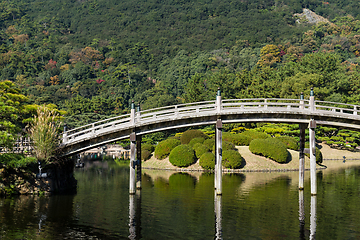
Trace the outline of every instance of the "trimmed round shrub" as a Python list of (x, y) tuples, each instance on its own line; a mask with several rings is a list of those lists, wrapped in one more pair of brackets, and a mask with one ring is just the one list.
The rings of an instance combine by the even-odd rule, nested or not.
[(222, 164), (225, 168), (236, 169), (241, 167), (242, 161), (243, 159), (241, 155), (238, 151), (234, 150), (225, 150), (227, 151), (223, 151), (222, 158)]
[(287, 147), (287, 149), (295, 150), (299, 150), (299, 146), (297, 141), (293, 137), (285, 136), (280, 136), (278, 137), (275, 138), (279, 140)]
[(263, 139), (270, 138), (271, 136), (263, 132), (259, 132), (255, 130), (249, 130), (242, 133), (242, 134), (246, 136), (251, 137), (251, 139)]
[(149, 159), (150, 159), (151, 155), (151, 152), (145, 149), (142, 149), (141, 152), (141, 160), (145, 161)]
[[(222, 151), (231, 150), (236, 150), (235, 145), (233, 143), (225, 141), (223, 141), (222, 144)], [(215, 145), (214, 143), (212, 150), (213, 153), (215, 153)]]
[(196, 143), (193, 147), (194, 150), (197, 158), (199, 158), (205, 153), (210, 151), (208, 147), (201, 143)]
[(151, 154), (155, 149), (155, 148), (152, 144), (146, 143), (145, 143), (141, 145), (141, 150), (146, 150), (150, 152)]
[(169, 160), (172, 165), (180, 167), (186, 167), (192, 165), (195, 161), (196, 159), (194, 150), (188, 145), (183, 144), (176, 147), (172, 150), (169, 156)]
[(211, 170), (215, 168), (215, 156), (214, 154), (210, 152), (207, 152), (202, 155), (201, 156), (199, 160), (199, 165), (204, 169)]
[[(317, 146), (315, 152), (316, 159), (316, 163), (320, 164), (321, 163), (323, 162), (323, 156), (321, 151)], [(305, 148), (309, 148), (309, 142), (306, 142), (305, 144)], [(309, 153), (305, 153), (305, 155), (309, 158), (310, 158), (310, 154)]]
[(243, 134), (237, 134), (226, 132), (224, 132), (222, 136), (223, 140), (230, 142), (237, 146), (249, 146), (250, 143), (252, 139), (251, 137)]
[(158, 144), (155, 148), (155, 157), (160, 160), (166, 158), (175, 147), (181, 144), (181, 143), (179, 140), (175, 139), (167, 139), (165, 140), (158, 143)]
[(254, 154), (261, 155), (271, 159), (279, 163), (286, 163), (288, 159), (289, 153), (287, 150), (286, 146), (279, 140), (275, 138), (270, 138), (262, 139), (258, 138), (260, 139), (253, 139), (249, 146), (249, 150)]
[(195, 138), (190, 141), (188, 145), (190, 145), (192, 147), (197, 143), (203, 143), (205, 140), (205, 138), (201, 137), (197, 137), (199, 138)]
[(187, 130), (182, 134), (180, 140), (182, 145), (183, 144), (188, 144), (192, 139), (196, 138), (200, 138), (200, 137), (205, 139), (209, 137), (206, 134), (199, 130)]
[(213, 149), (215, 144), (215, 139), (213, 138), (209, 138), (211, 139), (207, 139), (202, 143), (210, 149)]

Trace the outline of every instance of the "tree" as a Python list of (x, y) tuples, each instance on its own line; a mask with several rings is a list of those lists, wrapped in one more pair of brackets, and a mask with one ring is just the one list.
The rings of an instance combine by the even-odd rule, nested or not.
[(21, 122), (22, 118), (22, 114), (24, 111), (24, 105), (27, 99), (24, 95), (20, 94), (20, 89), (16, 88), (15, 84), (8, 80), (0, 82), (0, 147), (4, 147), (11, 148), (16, 138), (16, 134), (20, 131)]

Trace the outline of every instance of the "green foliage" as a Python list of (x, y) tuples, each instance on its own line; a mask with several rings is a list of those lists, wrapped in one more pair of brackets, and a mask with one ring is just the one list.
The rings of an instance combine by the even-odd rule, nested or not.
[(195, 152), (189, 145), (183, 144), (174, 148), (171, 152), (169, 156), (169, 160), (172, 165), (179, 167), (187, 167), (191, 165), (195, 162), (196, 158), (195, 157)]
[(195, 152), (197, 158), (199, 158), (205, 153), (210, 151), (208, 147), (201, 143), (198, 143), (194, 144), (193, 148)]
[(167, 139), (158, 143), (155, 148), (155, 157), (160, 160), (166, 158), (175, 147), (181, 144), (182, 143), (178, 140), (169, 138), (171, 139)]
[(142, 151), (143, 150), (146, 150), (150, 152), (151, 154), (155, 149), (155, 147), (151, 144), (147, 143), (143, 143), (141, 146)]
[(285, 145), (279, 140), (275, 138), (268, 138), (264, 139), (258, 138), (260, 139), (255, 139), (251, 142), (249, 146), (249, 150), (254, 154), (261, 155), (265, 157), (269, 158), (279, 163), (286, 163), (288, 160), (289, 153), (287, 150)]
[(199, 160), (199, 165), (204, 169), (209, 170), (213, 170), (215, 167), (215, 156), (214, 154), (210, 152), (207, 152), (202, 155), (201, 156)]
[(146, 160), (150, 159), (151, 155), (151, 152), (149, 150), (145, 149), (141, 149), (141, 159), (142, 161), (146, 161)]
[(236, 150), (224, 150), (222, 156), (222, 164), (225, 168), (236, 169), (241, 167), (243, 159), (240, 153)]
[(25, 157), (25, 156), (21, 154), (9, 153), (5, 153), (0, 155), (0, 164), (4, 165), (8, 168), (24, 168), (30, 164), (37, 163), (37, 159), (34, 157)]
[(250, 136), (243, 134), (237, 134), (226, 132), (225, 131), (222, 135), (224, 141), (230, 142), (237, 146), (248, 146), (250, 143), (252, 139)]
[(37, 159), (42, 160), (48, 162), (54, 154), (54, 152), (58, 145), (58, 139), (59, 137), (57, 132), (60, 126), (60, 122), (59, 121), (57, 112), (44, 106), (39, 106), (37, 112), (37, 116), (35, 116), (29, 128), (29, 134), (31, 139), (33, 143), (32, 143), (34, 150)]
[(215, 140), (214, 138), (211, 138), (207, 139), (202, 143), (210, 149), (214, 149), (215, 144)]
[(197, 138), (195, 138), (191, 139), (191, 140), (188, 144), (192, 147), (197, 143), (203, 143), (205, 140), (205, 138), (201, 137)]
[(22, 118), (22, 113), (24, 112), (25, 104), (24, 104), (27, 99), (24, 95), (20, 94), (20, 89), (16, 88), (15, 84), (10, 81), (1, 81), (0, 84), (0, 147), (4, 147), (11, 148), (14, 141), (16, 137), (16, 133), (20, 130)]
[(299, 146), (297, 141), (292, 137), (286, 136), (280, 136), (275, 138), (279, 140), (286, 146), (287, 149), (296, 150), (296, 151), (299, 150)]
[(189, 144), (190, 141), (195, 138), (203, 138), (205, 139), (209, 137), (201, 131), (199, 130), (195, 130), (195, 129), (193, 130), (188, 130), (183, 133), (180, 138), (181, 144)]
[(249, 137), (253, 140), (254, 139), (263, 139), (270, 138), (271, 136), (263, 132), (261, 132), (254, 130), (249, 130), (242, 133), (242, 134)]
[[(233, 143), (225, 141), (223, 141), (222, 144), (222, 151), (231, 150), (236, 150), (235, 145)], [(213, 153), (215, 153), (215, 145), (214, 143), (212, 150)]]

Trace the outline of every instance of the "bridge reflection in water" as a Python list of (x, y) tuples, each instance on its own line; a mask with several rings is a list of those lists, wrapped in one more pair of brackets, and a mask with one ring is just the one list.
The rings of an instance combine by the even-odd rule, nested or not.
[[(141, 203), (141, 190), (135, 194), (129, 194), (129, 234), (128, 238), (133, 240), (142, 238), (141, 231), (141, 212), (142, 208)], [(219, 240), (223, 239), (222, 218), (222, 196), (215, 193), (214, 200), (215, 226), (215, 235), (214, 239)], [(304, 191), (299, 189), (299, 240), (305, 240), (306, 238), (305, 220)], [(310, 232), (309, 239), (312, 240), (317, 239), (315, 238), (316, 232), (316, 226), (317, 204), (317, 196), (313, 195), (310, 202)]]

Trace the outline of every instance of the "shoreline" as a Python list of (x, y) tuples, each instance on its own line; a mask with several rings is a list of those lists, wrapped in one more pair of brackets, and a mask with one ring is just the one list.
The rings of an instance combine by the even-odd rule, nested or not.
[[(242, 156), (244, 160), (243, 168), (237, 169), (222, 169), (222, 173), (233, 173), (256, 172), (294, 172), (299, 171), (299, 151), (289, 150), (292, 159), (287, 163), (281, 164), (267, 158), (253, 154), (249, 150), (247, 146), (237, 146), (238, 151)], [(317, 170), (321, 170), (355, 166), (360, 165), (360, 160), (349, 160), (352, 159), (360, 159), (360, 152), (352, 152), (344, 150), (333, 149), (325, 144), (320, 144), (323, 157), (323, 159), (330, 159), (328, 160), (324, 160), (321, 165), (317, 164)], [(167, 158), (159, 160), (153, 156), (148, 160), (142, 162), (142, 168), (150, 170), (159, 170), (179, 172), (213, 172), (213, 170), (208, 170), (202, 169), (198, 162), (197, 162), (190, 166), (185, 168), (179, 168), (172, 165)], [(305, 171), (309, 171), (310, 167), (309, 158), (305, 156)], [(343, 163), (343, 156), (345, 156), (347, 160)], [(332, 160), (337, 159), (339, 160)]]

